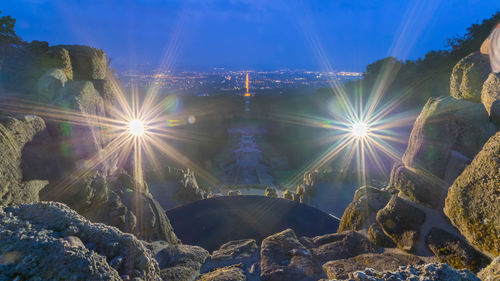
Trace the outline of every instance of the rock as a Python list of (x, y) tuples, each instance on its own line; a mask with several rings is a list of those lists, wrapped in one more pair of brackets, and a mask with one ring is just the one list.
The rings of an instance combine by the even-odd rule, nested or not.
[(200, 276), (197, 280), (200, 281), (246, 281), (247, 279), (242, 269), (241, 270), (242, 264), (235, 264), (237, 265), (233, 265), (226, 267), (222, 268), (218, 268), (213, 271), (204, 274)]
[(203, 266), (200, 272), (206, 272), (214, 269), (236, 264), (241, 264), (242, 269), (249, 270), (259, 259), (259, 247), (254, 239), (244, 239), (242, 240), (231, 241), (222, 245), (219, 249), (214, 251), (211, 256), (209, 261), (208, 259)]
[(468, 269), (473, 272), (477, 272), (491, 261), (491, 260), (479, 252), (458, 237), (438, 228), (433, 227), (427, 236), (425, 242), (428, 247), (434, 254), (439, 262), (446, 263), (458, 269)]
[(58, 91), (63, 88), (68, 80), (65, 73), (60, 69), (53, 68), (48, 70), (45, 74), (40, 77), (37, 84), (37, 88), (40, 100), (50, 102), (55, 98)]
[(106, 75), (107, 67), (106, 55), (103, 50), (98, 49), (87, 46), (77, 45), (59, 45), (54, 47), (58, 48), (62, 48), (68, 50), (71, 61), (73, 72), (74, 80), (84, 80), (101, 79), (105, 79)]
[[(52, 202), (38, 202), (0, 208), (0, 252), (1, 256), (0, 261), (0, 280), (10, 280), (17, 278), (23, 280), (121, 280), (120, 276), (128, 275), (131, 279), (138, 278), (142, 280), (159, 280), (159, 268), (150, 251), (143, 246), (141, 242), (129, 234), (125, 234), (112, 227), (101, 224), (91, 223), (63, 204)], [(111, 261), (118, 268), (112, 268)], [(62, 238), (72, 236), (70, 240)], [(120, 257), (122, 261), (118, 263)]]
[(227, 196), (240, 196), (242, 195), (241, 191), (237, 190), (231, 190), (227, 192)]
[(365, 268), (370, 268), (379, 271), (392, 271), (396, 270), (401, 266), (424, 264), (424, 262), (416, 256), (408, 254), (392, 253), (383, 253), (379, 254), (364, 254), (349, 258), (331, 261), (327, 262), (322, 266), (329, 279), (343, 279), (348, 278), (349, 273), (352, 273), (356, 271), (365, 270)]
[(187, 245), (172, 245), (163, 241), (156, 241), (149, 245), (155, 254), (155, 258), (158, 262), (161, 273), (162, 280), (179, 281), (194, 280), (199, 275), (202, 265), (210, 254), (207, 251), (200, 247)]
[(423, 176), (419, 175), (405, 167), (403, 164), (395, 163), (391, 171), (389, 186), (396, 189), (413, 201), (432, 207), (438, 207), (442, 201), (443, 194), (445, 193), (445, 189), (440, 186), (439, 182), (437, 183), (434, 181)]
[(297, 280), (318, 280), (322, 273), (320, 266), (314, 260), (309, 250), (302, 244), (298, 240), (293, 230), (288, 229), (279, 233), (269, 236), (262, 241), (260, 254), (261, 260), (261, 272), (260, 277), (262, 281)]
[(499, 256), (492, 261), (490, 265), (485, 268), (478, 273), (478, 277), (483, 281), (495, 281), (500, 280), (500, 256)]
[(338, 233), (348, 230), (357, 230), (365, 228), (375, 221), (375, 216), (378, 211), (386, 205), (390, 198), (390, 194), (386, 191), (381, 190), (370, 186), (364, 186), (357, 190), (352, 201), (345, 210), (340, 222)]
[(455, 150), (467, 157), (472, 159), (476, 155), (487, 140), (495, 131), (494, 126), (490, 121), (483, 105), (462, 100), (458, 100), (451, 97), (439, 97), (429, 99), (418, 117), (412, 130), (407, 148), (403, 156), (402, 160), (406, 167), (416, 170), (419, 175), (428, 177), (429, 172), (431, 180), (435, 177), (443, 180), (448, 166), (451, 151)]
[(104, 79), (96, 79), (92, 80), (94, 87), (99, 93), (102, 98), (103, 98), (106, 116), (113, 118), (114, 116), (116, 119), (116, 114), (115, 110), (120, 107), (118, 101), (118, 97), (121, 90), (118, 85), (115, 78), (109, 72), (108, 78)]
[(385, 234), (379, 224), (375, 222), (369, 228), (367, 234), (368, 240), (374, 244), (374, 245), (382, 247), (388, 247), (392, 248), (396, 246), (394, 242)]
[(480, 52), (474, 52), (459, 61), (453, 69), (450, 84), (450, 92), (452, 97), (478, 103), (481, 101), (481, 91), (483, 84), (491, 70), (491, 68), (488, 55), (481, 54)]
[(344, 259), (366, 253), (371, 253), (375, 251), (375, 248), (367, 238), (360, 234), (354, 231), (346, 231), (342, 233), (328, 234), (311, 238), (301, 237), (301, 242), (308, 247), (313, 255), (318, 261), (323, 262), (340, 259)]
[(434, 263), (429, 263), (431, 264), (417, 265), (403, 266), (394, 271), (389, 271), (379, 272), (373, 269), (369, 268), (362, 271), (357, 271), (353, 273), (346, 279), (343, 281), (407, 281), (411, 280), (434, 281), (480, 281), (477, 277), (468, 270), (457, 270), (446, 264)]
[(294, 196), (295, 194), (291, 191), (287, 189), (283, 192), (283, 198), (288, 200), (292, 200), (293, 201), (295, 196)]
[(445, 204), (444, 211), (452, 223), (470, 243), (483, 251), (495, 256), (500, 255), (500, 182), (499, 176), (500, 166), (500, 132), (491, 137), (471, 163), (455, 181), (449, 189)]
[(121, 174), (114, 178), (108, 179), (98, 172), (91, 172), (76, 181), (66, 188), (64, 188), (60, 185), (50, 185), (42, 190), (40, 194), (42, 200), (63, 202), (91, 221), (103, 223), (116, 227), (122, 231), (136, 235), (140, 239), (147, 241), (163, 240), (173, 244), (178, 244), (179, 242), (163, 209), (159, 204), (147, 191), (147, 184), (143, 190), (137, 189), (134, 183), (134, 179), (126, 174)]
[(58, 47), (49, 47), (47, 54), (50, 60), (50, 66), (54, 68), (61, 69), (64, 73), (67, 78), (71, 80), (73, 80), (73, 71), (71, 63), (71, 61), (68, 50)]
[(420, 227), (424, 222), (426, 216), (424, 212), (408, 203), (396, 195), (393, 196), (387, 205), (377, 213), (376, 219), (379, 224), (387, 235), (395, 242), (398, 247), (406, 251), (412, 252), (415, 248), (418, 237), (420, 233)]
[(500, 101), (499, 103), (500, 97), (500, 73), (491, 73), (488, 77), (486, 81), (483, 86), (481, 94), (481, 101), (485, 107), (489, 115), (491, 120), (498, 126), (500, 125)]
[(277, 189), (273, 187), (267, 187), (265, 190), (265, 196), (270, 197), (278, 198), (279, 197)]
[(27, 115), (14, 117), (6, 116), (1, 116), (0, 121), (0, 206), (10, 205), (33, 202), (39, 200), (39, 192), (49, 182), (42, 180), (30, 179), (26, 181), (21, 167), (22, 159), (22, 151), (26, 144), (33, 140), (34, 137), (45, 129), (45, 124), (43, 120), (37, 116)]

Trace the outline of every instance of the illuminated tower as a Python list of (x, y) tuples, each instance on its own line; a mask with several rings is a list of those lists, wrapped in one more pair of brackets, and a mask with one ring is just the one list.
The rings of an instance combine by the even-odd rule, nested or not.
[(246, 93), (249, 93), (249, 75), (247, 72), (246, 77), (246, 83), (245, 81), (246, 89)]

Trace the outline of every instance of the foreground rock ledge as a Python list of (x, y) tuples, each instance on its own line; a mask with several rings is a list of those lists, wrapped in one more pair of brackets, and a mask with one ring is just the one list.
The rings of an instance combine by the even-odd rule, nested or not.
[(115, 228), (100, 224), (90, 222), (62, 203), (48, 202), (36, 202), (38, 203), (24, 204), (0, 208), (0, 280), (160, 280), (159, 267), (151, 252), (138, 240), (133, 235), (123, 233)]

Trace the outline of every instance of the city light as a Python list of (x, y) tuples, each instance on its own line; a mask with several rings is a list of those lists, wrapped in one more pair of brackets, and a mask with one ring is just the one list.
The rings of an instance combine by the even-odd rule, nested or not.
[(129, 122), (129, 131), (132, 135), (137, 136), (141, 136), (145, 133), (144, 122), (140, 120), (136, 119), (133, 120)]
[(352, 126), (351, 132), (354, 136), (359, 138), (363, 138), (367, 136), (369, 131), (369, 127), (365, 122), (359, 121), (361, 122), (354, 123)]

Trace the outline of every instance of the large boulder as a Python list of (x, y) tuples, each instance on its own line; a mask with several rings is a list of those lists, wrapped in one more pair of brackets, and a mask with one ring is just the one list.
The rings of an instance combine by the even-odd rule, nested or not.
[(51, 67), (61, 69), (64, 73), (67, 78), (71, 80), (73, 80), (73, 70), (72, 68), (70, 56), (68, 50), (65, 49), (61, 47), (49, 47), (47, 54), (49, 58), (50, 64), (49, 64)]
[(488, 55), (481, 54), (480, 52), (474, 52), (459, 61), (453, 69), (450, 84), (450, 92), (451, 96), (458, 99), (462, 99), (477, 103), (481, 101), (481, 91), (483, 84), (491, 70), (491, 68)]
[(279, 233), (269, 236), (262, 241), (260, 254), (261, 260), (261, 272), (260, 277), (262, 281), (299, 280), (318, 280), (323, 274), (319, 265), (314, 259), (311, 253), (297, 238), (293, 230), (288, 229)]
[(425, 240), (425, 242), (428, 247), (434, 254), (439, 262), (447, 263), (455, 268), (460, 269), (467, 268), (473, 272), (477, 272), (491, 261), (491, 260), (479, 252), (460, 238), (441, 229), (433, 227), (430, 231)]
[(436, 98), (431, 98), (426, 104), (417, 119), (412, 130), (407, 148), (403, 156), (402, 160), (406, 167), (422, 171), (423, 174), (430, 174), (430, 178), (435, 177), (443, 179), (447, 171), (451, 152), (454, 150), (459, 152), (465, 156), (472, 159), (477, 153), (488, 139), (495, 131), (494, 125), (489, 120), (488, 115), (482, 104), (474, 103), (463, 100), (458, 100), (452, 97), (440, 97)]
[(73, 72), (74, 80), (82, 80), (103, 79), (106, 77), (107, 65), (106, 55), (103, 50), (94, 48), (88, 46), (76, 45), (57, 45), (56, 48), (63, 48), (68, 50), (71, 61)]
[(446, 264), (436, 263), (428, 263), (430, 264), (403, 266), (393, 271), (382, 271), (380, 272), (371, 268), (366, 268), (365, 270), (359, 271), (349, 274), (349, 278), (342, 280), (345, 281), (407, 281), (411, 280), (434, 281), (481, 281), (475, 275), (468, 270), (457, 270)]
[(60, 69), (53, 68), (48, 70), (45, 74), (42, 75), (38, 81), (37, 86), (38, 93), (39, 95), (39, 99), (46, 102), (51, 102), (56, 96), (58, 91), (63, 88), (68, 80), (65, 73)]
[(375, 251), (375, 247), (366, 237), (355, 231), (346, 231), (342, 233), (336, 233), (319, 236), (313, 238), (301, 237), (300, 241), (311, 251), (316, 260), (320, 262), (324, 262), (332, 260), (343, 259), (366, 253), (371, 253)]
[(375, 254), (371, 253), (369, 254), (364, 254), (349, 258), (331, 261), (327, 262), (322, 266), (329, 279), (343, 279), (348, 278), (350, 273), (351, 273), (369, 268), (379, 271), (391, 271), (396, 270), (401, 266), (424, 264), (424, 262), (418, 257), (410, 254), (394, 253), (387, 253)]
[(357, 230), (370, 227), (368, 226), (375, 221), (375, 216), (378, 211), (386, 205), (390, 198), (390, 194), (386, 191), (381, 190), (370, 186), (365, 186), (360, 188), (356, 191), (352, 202), (348, 205), (343, 214), (339, 225), (338, 232), (339, 233), (349, 230)]
[(26, 144), (33, 140), (36, 135), (45, 129), (45, 123), (40, 117), (26, 115), (28, 116), (15, 116), (17, 117), (4, 116), (0, 116), (0, 206), (5, 205), (10, 205), (22, 203), (27, 203), (39, 200), (39, 191), (49, 183), (44, 180), (30, 179), (25, 178), (21, 167), (23, 150)]
[(247, 279), (242, 268), (242, 264), (237, 264), (221, 268), (218, 268), (210, 272), (204, 274), (199, 277), (196, 281), (246, 281)]
[(486, 81), (483, 86), (481, 94), (481, 101), (485, 107), (489, 115), (491, 120), (498, 126), (500, 126), (500, 73), (491, 73), (488, 77)]
[(482, 250), (494, 256), (500, 255), (500, 180), (499, 176), (500, 166), (500, 132), (491, 137), (472, 162), (456, 180), (449, 189), (445, 204), (444, 211), (453, 225), (457, 227), (461, 233), (469, 242)]
[(374, 245), (382, 247), (388, 247), (392, 248), (396, 246), (394, 242), (384, 233), (380, 225), (376, 222), (370, 226), (368, 230), (367, 235), (368, 240), (374, 244)]
[(407, 202), (396, 195), (394, 195), (386, 206), (377, 213), (376, 219), (379, 224), (387, 235), (394, 241), (399, 248), (410, 252), (414, 251), (417, 243), (417, 240), (420, 234), (420, 226), (424, 223), (426, 215), (423, 211)]
[(132, 235), (122, 233), (115, 228), (100, 224), (91, 223), (63, 204), (51, 202), (38, 202), (0, 208), (0, 265), (0, 280), (71, 280), (159, 280), (159, 267), (152, 254), (143, 244)]
[(147, 190), (147, 186), (144, 182), (139, 189), (133, 178), (126, 174), (120, 174), (115, 178), (107, 178), (98, 172), (89, 172), (76, 181), (51, 184), (39, 192), (42, 200), (63, 202), (91, 221), (103, 223), (114, 226), (125, 232), (134, 234), (139, 238), (146, 241), (164, 240), (172, 244), (178, 244), (179, 242), (163, 209)]
[(492, 261), (490, 265), (489, 265), (478, 273), (478, 277), (483, 281), (495, 281), (500, 280), (500, 256), (499, 256)]
[(161, 273), (162, 280), (177, 281), (194, 281), (199, 276), (202, 265), (210, 254), (207, 251), (200, 247), (187, 245), (172, 245), (164, 241), (156, 241), (147, 246), (154, 251), (155, 258), (158, 262)]
[(413, 201), (427, 205), (431, 207), (438, 207), (442, 201), (442, 198), (445, 193), (445, 189), (441, 187), (440, 183), (426, 177), (418, 174), (399, 163), (393, 165), (390, 176), (390, 181), (389, 186), (397, 190)]

